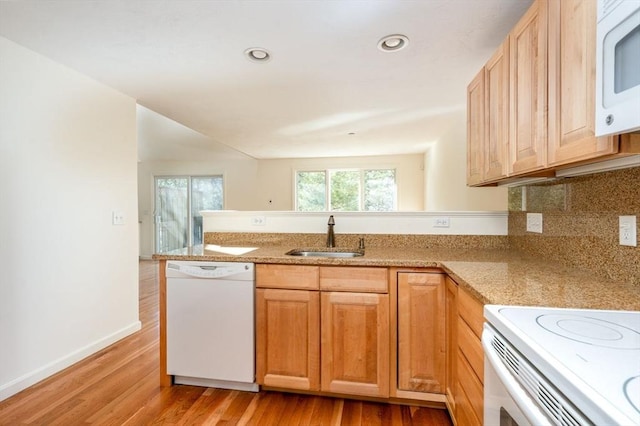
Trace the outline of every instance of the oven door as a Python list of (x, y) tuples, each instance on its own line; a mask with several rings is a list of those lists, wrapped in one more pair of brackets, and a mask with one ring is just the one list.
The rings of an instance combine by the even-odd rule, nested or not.
[(486, 324), (482, 338), (485, 357), (484, 366), (484, 425), (515, 426), (544, 426), (552, 424), (535, 402), (516, 380), (506, 367), (492, 344), (493, 338), (496, 332)]

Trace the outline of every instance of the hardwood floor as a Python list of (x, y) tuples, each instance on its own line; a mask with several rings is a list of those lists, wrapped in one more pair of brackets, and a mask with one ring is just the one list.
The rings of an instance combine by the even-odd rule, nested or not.
[(175, 386), (164, 388), (159, 387), (158, 334), (158, 302), (157, 263), (150, 261), (140, 261), (140, 319), (143, 325), (140, 331), (0, 403), (0, 425), (78, 425), (89, 424), (112, 425), (144, 425), (155, 424), (188, 425), (445, 425), (452, 425), (448, 414), (443, 410), (274, 392), (251, 393), (189, 386)]

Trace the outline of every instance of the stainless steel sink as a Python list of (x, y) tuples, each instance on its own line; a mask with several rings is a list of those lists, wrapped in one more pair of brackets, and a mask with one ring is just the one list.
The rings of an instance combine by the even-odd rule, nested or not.
[(354, 250), (346, 249), (326, 248), (328, 249), (320, 248), (314, 248), (310, 249), (294, 249), (287, 252), (286, 255), (296, 256), (313, 257), (340, 258), (344, 258), (359, 257), (364, 255), (364, 250)]

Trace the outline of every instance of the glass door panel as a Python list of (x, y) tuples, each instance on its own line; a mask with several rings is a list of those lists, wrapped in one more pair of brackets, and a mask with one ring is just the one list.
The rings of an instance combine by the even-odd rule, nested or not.
[(156, 252), (164, 252), (189, 246), (188, 245), (188, 182), (188, 178), (184, 177), (157, 177), (155, 180), (155, 206)]
[(191, 177), (191, 211), (190, 215), (191, 221), (191, 234), (192, 238), (191, 245), (202, 244), (203, 233), (202, 224), (202, 217), (199, 211), (206, 210), (219, 210), (223, 209), (223, 181), (222, 176), (205, 176), (201, 177)]

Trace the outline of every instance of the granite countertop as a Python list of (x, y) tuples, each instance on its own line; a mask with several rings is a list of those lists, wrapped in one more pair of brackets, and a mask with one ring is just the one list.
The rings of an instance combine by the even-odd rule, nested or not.
[(261, 247), (241, 255), (231, 255), (213, 250), (216, 246), (200, 245), (153, 255), (156, 260), (228, 261), (262, 263), (309, 265), (410, 267), (414, 268), (435, 267), (444, 270), (460, 285), (486, 304), (625, 310), (640, 310), (640, 289), (632, 283), (611, 281), (580, 269), (565, 267), (547, 260), (541, 260), (515, 250), (485, 249), (454, 249), (442, 248), (422, 249), (400, 248), (366, 248), (364, 256), (352, 258), (329, 258), (289, 256), (284, 253), (295, 247), (269, 246)]

